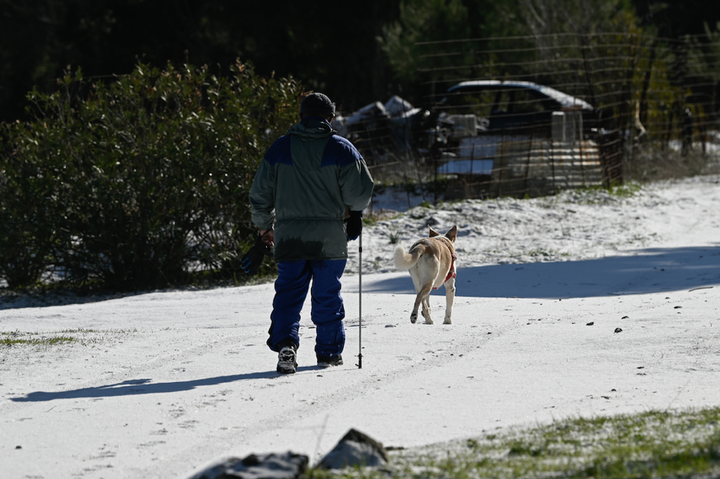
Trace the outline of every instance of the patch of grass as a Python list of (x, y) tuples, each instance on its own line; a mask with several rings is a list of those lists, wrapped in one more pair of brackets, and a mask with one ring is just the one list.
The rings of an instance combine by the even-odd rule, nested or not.
[[(579, 203), (588, 205), (605, 204), (632, 197), (638, 194), (642, 189), (642, 185), (638, 182), (631, 181), (620, 184), (616, 184), (609, 187), (595, 186), (570, 190), (566, 190), (564, 193), (569, 196), (571, 200)], [(552, 197), (547, 199), (548, 206), (556, 206), (558, 201), (552, 201)]]
[(370, 214), (369, 215), (365, 215), (363, 218), (363, 225), (367, 227), (375, 226), (378, 222), (378, 218), (377, 217)]
[(611, 186), (607, 190), (611, 195), (621, 197), (631, 197), (635, 195), (642, 189), (642, 185), (637, 182), (627, 182), (623, 184)]
[(401, 234), (401, 233), (397, 228), (389, 233), (389, 238), (390, 244), (398, 244), (402, 235)]
[(85, 346), (107, 339), (108, 335), (123, 335), (135, 331), (123, 330), (101, 331), (90, 329), (78, 328), (80, 329), (71, 329), (54, 332), (23, 332), (19, 331), (5, 332), (0, 332), (0, 346), (12, 347), (25, 345), (38, 347), (41, 346), (56, 346), (75, 343)]
[[(391, 452), (392, 463), (384, 470), (348, 469), (339, 474), (332, 474), (333, 478), (346, 477), (430, 479), (435, 478), (570, 478), (621, 479), (701, 477), (720, 477), (720, 408), (705, 409), (674, 412), (654, 411), (637, 414), (558, 421), (545, 426), (492, 434), (455, 443), (427, 447), (416, 450)], [(332, 475), (324, 471), (312, 470), (308, 476), (313, 479), (326, 479)]]
[(59, 336), (33, 338), (17, 337), (12, 333), (0, 333), (0, 345), (5, 346), (27, 345), (38, 346), (49, 346), (69, 343), (74, 341), (77, 339), (70, 336), (61, 335)]

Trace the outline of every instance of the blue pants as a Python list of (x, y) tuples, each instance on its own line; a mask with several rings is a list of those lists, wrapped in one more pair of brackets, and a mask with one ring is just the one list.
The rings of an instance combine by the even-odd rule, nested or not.
[(317, 355), (328, 357), (340, 354), (344, 350), (345, 334), (343, 321), (345, 312), (342, 298), (340, 294), (341, 286), (340, 280), (345, 268), (346, 260), (302, 260), (278, 262), (278, 277), (275, 283), (275, 295), (273, 303), (272, 321), (267, 342), (270, 349), (277, 352), (289, 340), (300, 346), (299, 330), (300, 314), (312, 279), (311, 295), (312, 299), (311, 318), (317, 329), (315, 351)]

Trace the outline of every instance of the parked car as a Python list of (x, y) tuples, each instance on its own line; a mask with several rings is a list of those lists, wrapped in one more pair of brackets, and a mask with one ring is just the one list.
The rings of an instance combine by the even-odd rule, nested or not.
[[(586, 137), (591, 134), (595, 125), (595, 118), (593, 106), (583, 100), (549, 87), (530, 82), (519, 81), (481, 80), (463, 82), (450, 87), (433, 109), (439, 113), (440, 120), (449, 119), (450, 125), (459, 114), (466, 120), (470, 114), (477, 118), (477, 129), (481, 131), (487, 130), (509, 134), (520, 134), (536, 136), (552, 136), (553, 114), (557, 123), (563, 115), (571, 116), (577, 128), (577, 134)], [(465, 120), (463, 128), (467, 128)]]
[[(463, 82), (450, 87), (432, 109), (437, 116), (441, 138), (436, 172), (458, 178), (465, 190), (460, 195), (465, 197), (489, 194), (537, 194), (554, 189), (599, 183), (601, 179), (598, 145), (593, 140), (597, 138), (596, 113), (592, 105), (583, 100), (546, 86), (524, 81), (483, 80)], [(473, 185), (477, 191), (468, 191), (468, 185)]]

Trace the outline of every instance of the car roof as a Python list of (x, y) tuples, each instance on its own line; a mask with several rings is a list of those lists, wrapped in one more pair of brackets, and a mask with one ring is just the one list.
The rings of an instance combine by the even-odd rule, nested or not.
[(523, 88), (535, 90), (559, 102), (563, 108), (580, 108), (584, 110), (593, 110), (593, 106), (583, 100), (559, 91), (553, 88), (526, 81), (510, 81), (488, 80), (476, 80), (474, 81), (467, 81), (456, 84), (448, 89), (446, 93), (452, 93), (458, 90), (500, 86), (514, 88)]

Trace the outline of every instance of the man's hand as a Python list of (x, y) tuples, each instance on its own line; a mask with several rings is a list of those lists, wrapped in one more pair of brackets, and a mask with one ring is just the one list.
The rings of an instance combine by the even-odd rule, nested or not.
[(262, 238), (263, 242), (271, 247), (274, 247), (274, 229), (270, 228), (272, 229), (261, 231), (260, 230), (260, 235)]
[(354, 240), (358, 238), (362, 231), (363, 226), (362, 211), (349, 211), (349, 217), (345, 219), (346, 225), (347, 240), (350, 241)]
[(264, 260), (264, 256), (273, 254), (272, 248), (274, 243), (274, 230), (271, 229), (261, 233), (256, 237), (254, 246), (244, 255), (241, 261), (241, 266), (244, 272), (251, 275), (255, 274), (260, 268)]

